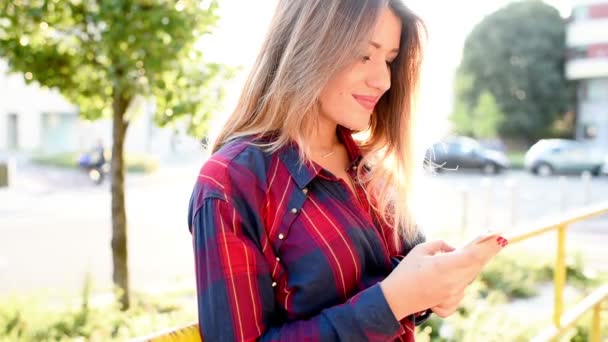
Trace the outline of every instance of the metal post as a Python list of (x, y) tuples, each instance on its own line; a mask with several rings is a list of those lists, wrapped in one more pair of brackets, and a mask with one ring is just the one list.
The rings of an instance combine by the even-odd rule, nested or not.
[(466, 236), (468, 222), (467, 221), (468, 208), (469, 204), (468, 197), (468, 193), (466, 189), (462, 189), (461, 192), (462, 197), (461, 218), (461, 229), (462, 237)]
[(485, 176), (482, 180), (482, 187), (485, 188), (485, 209), (483, 225), (483, 229), (489, 229), (491, 221), (492, 202), (493, 192), (492, 185), (492, 180)]
[(600, 318), (601, 306), (601, 302), (595, 305), (593, 309), (593, 314), (591, 330), (591, 342), (600, 342), (601, 335)]
[(509, 190), (510, 210), (510, 223), (511, 227), (515, 226), (516, 222), (517, 206), (517, 201), (516, 190), (515, 181), (512, 179), (508, 179), (506, 183)]
[(554, 274), (554, 315), (553, 319), (555, 327), (559, 328), (561, 325), (561, 318), (563, 311), (563, 295), (566, 279), (565, 251), (566, 235), (567, 226), (563, 225), (557, 229), (557, 253)]
[(560, 176), (559, 180), (560, 198), (560, 210), (563, 212), (566, 208), (566, 177), (564, 176)]
[(588, 171), (584, 171), (581, 176), (582, 178), (584, 194), (583, 195), (583, 203), (587, 205), (591, 202), (591, 173)]

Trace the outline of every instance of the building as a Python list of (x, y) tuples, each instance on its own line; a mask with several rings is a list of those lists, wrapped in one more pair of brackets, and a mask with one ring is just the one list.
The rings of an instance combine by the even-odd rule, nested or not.
[[(26, 84), (21, 74), (6, 74), (8, 68), (5, 61), (0, 60), (0, 156), (7, 153), (38, 154), (53, 154), (65, 152), (82, 152), (92, 146), (100, 139), (109, 147), (112, 135), (112, 120), (104, 119), (93, 122), (80, 119), (78, 115), (78, 108), (66, 100), (55, 90), (45, 89), (35, 84)], [(143, 103), (140, 116), (130, 124), (125, 143), (125, 150), (130, 153), (149, 153), (163, 158), (175, 152), (176, 131), (172, 128), (158, 128), (153, 121), (153, 105)], [(197, 141), (180, 132), (179, 137), (181, 151), (192, 153), (196, 153), (198, 145)]]
[(566, 34), (566, 41), (569, 51), (566, 66), (566, 77), (577, 82), (577, 117), (576, 138), (590, 143), (603, 151), (608, 152), (608, 0), (578, 0), (573, 3), (572, 15), (569, 21)]

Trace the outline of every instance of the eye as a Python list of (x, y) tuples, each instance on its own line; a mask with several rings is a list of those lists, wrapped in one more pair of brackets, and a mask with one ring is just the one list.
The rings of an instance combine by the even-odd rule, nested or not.
[(371, 60), (370, 56), (362, 56), (361, 59), (364, 63)]

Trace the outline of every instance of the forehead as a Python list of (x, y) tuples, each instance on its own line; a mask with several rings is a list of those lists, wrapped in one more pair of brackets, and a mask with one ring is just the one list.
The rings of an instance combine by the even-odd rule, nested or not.
[(381, 45), (383, 50), (389, 51), (396, 48), (399, 48), (402, 24), (401, 20), (393, 11), (388, 8), (384, 8), (381, 12), (376, 23), (371, 36), (372, 41)]

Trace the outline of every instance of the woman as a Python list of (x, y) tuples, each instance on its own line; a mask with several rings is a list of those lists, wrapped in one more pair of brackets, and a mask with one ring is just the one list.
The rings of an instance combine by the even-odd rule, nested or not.
[[(440, 241), (424, 242), (412, 221), (408, 202), (414, 168), (412, 133), (413, 125), (412, 99), (417, 85), (421, 58), (421, 21), (398, 0), (279, 0), (271, 27), (236, 108), (217, 139), (212, 155), (201, 169), (190, 203), (189, 221), (194, 243), (200, 329), (204, 341), (278, 340), (371, 341), (414, 340), (414, 326), (433, 312), (443, 317), (455, 312), (466, 288), (488, 259), (503, 246), (498, 242), (457, 250)], [(354, 140), (353, 132), (365, 132), (365, 140)]]

